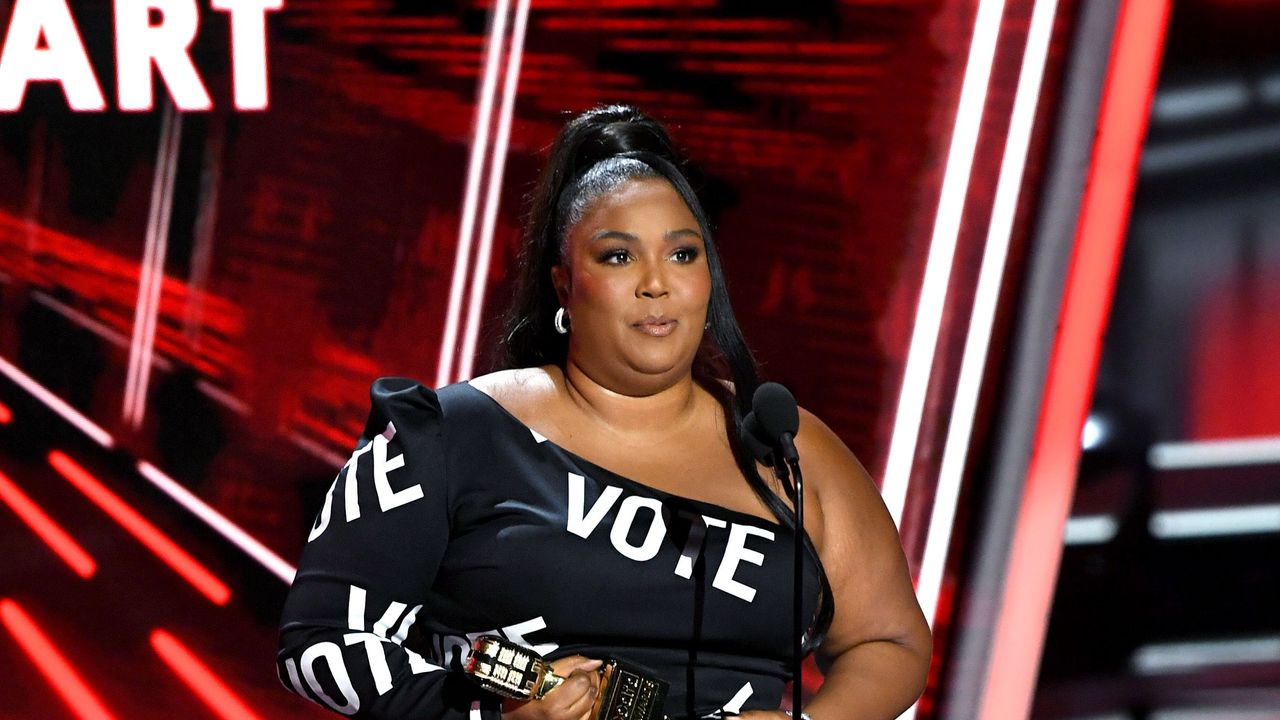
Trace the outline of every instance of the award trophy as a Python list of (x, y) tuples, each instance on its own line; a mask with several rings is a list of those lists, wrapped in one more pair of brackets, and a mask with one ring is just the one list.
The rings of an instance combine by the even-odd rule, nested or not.
[[(481, 635), (474, 640), (466, 671), (485, 689), (503, 696), (521, 700), (541, 699), (546, 693), (563, 682), (564, 678), (553, 673), (549, 663), (532, 650), (494, 635)], [(600, 676), (600, 690), (590, 716), (595, 720), (664, 720), (663, 707), (668, 689), (668, 683), (645, 673), (635, 665), (614, 659), (605, 659), (597, 672)]]

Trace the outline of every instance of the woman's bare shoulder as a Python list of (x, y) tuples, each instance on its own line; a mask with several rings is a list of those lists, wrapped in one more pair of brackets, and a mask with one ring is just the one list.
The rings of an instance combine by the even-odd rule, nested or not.
[(855, 494), (864, 504), (882, 507), (877, 489), (872, 479), (858, 458), (832, 429), (816, 415), (803, 408), (799, 408), (800, 426), (796, 436), (796, 443), (803, 465), (806, 480), (812, 477), (814, 488), (820, 496), (826, 496)]
[(919, 655), (928, 658), (931, 639), (927, 624), (915, 598), (912, 581), (895, 523), (868, 471), (839, 437), (814, 414), (801, 410), (800, 430), (796, 437), (806, 484), (815, 488), (821, 510), (824, 545), (819, 551), (835, 598), (836, 613), (823, 646), (825, 653), (835, 656), (867, 641), (886, 639), (916, 648)]
[(468, 384), (493, 398), (518, 417), (528, 413), (536, 413), (544, 409), (558, 397), (562, 379), (561, 371), (555, 364), (546, 366), (500, 370), (470, 379)]

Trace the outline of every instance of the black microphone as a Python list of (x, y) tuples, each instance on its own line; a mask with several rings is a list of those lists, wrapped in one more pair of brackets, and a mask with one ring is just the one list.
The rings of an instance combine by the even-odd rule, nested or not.
[(753, 410), (747, 413), (743, 421), (740, 436), (743, 442), (757, 460), (772, 466), (777, 464), (773, 455), (775, 447), (783, 450), (783, 459), (796, 460), (793, 439), (798, 429), (798, 410), (795, 399), (785, 387), (777, 383), (769, 382), (759, 386), (753, 396)]
[(767, 439), (767, 435), (757, 420), (754, 411), (747, 413), (743, 420), (740, 433), (740, 437), (743, 443), (755, 458), (759, 461), (770, 466), (774, 466), (773, 449)]
[[(761, 461), (771, 464), (785, 484), (788, 465), (795, 482), (791, 488), (796, 520), (794, 551), (794, 573), (793, 596), (794, 619), (793, 632), (793, 684), (792, 711), (794, 717), (801, 717), (802, 693), (802, 655), (804, 627), (801, 615), (803, 593), (802, 574), (804, 521), (803, 483), (798, 453), (793, 440), (799, 429), (798, 405), (793, 395), (783, 385), (773, 382), (765, 382), (758, 387), (752, 397), (752, 411), (744, 418), (742, 435), (744, 442)], [(776, 462), (775, 448), (780, 451), (782, 462)]]
[(794, 438), (799, 428), (799, 418), (797, 402), (792, 394), (781, 384), (774, 382), (766, 382), (759, 386), (753, 396), (753, 413), (759, 427), (763, 432), (763, 437), (770, 446), (781, 448), (784, 459), (790, 462), (798, 461), (798, 454), (794, 446)]

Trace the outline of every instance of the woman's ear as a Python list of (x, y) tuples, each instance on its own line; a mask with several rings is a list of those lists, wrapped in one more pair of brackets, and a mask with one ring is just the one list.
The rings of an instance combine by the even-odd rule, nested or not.
[(567, 307), (569, 294), (569, 273), (567, 267), (563, 265), (555, 265), (550, 268), (552, 282), (559, 302), (561, 306)]

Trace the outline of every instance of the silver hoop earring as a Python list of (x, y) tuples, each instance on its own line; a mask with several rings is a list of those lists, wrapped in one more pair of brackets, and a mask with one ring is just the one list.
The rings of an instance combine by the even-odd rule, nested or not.
[(563, 335), (568, 333), (568, 328), (566, 322), (566, 312), (564, 307), (560, 307), (555, 313), (554, 322), (555, 329), (558, 333)]

